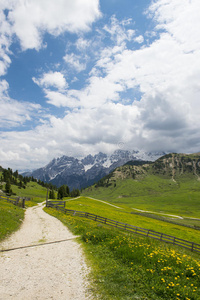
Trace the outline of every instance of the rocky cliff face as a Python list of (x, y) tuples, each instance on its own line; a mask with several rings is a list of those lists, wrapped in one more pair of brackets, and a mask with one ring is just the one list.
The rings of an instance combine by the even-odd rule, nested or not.
[(73, 157), (63, 156), (59, 158), (54, 158), (49, 164), (44, 167), (27, 174), (26, 175), (39, 179), (45, 182), (51, 182), (59, 187), (64, 184), (68, 185), (70, 189), (76, 188), (80, 189), (84, 187), (89, 186), (100, 179), (104, 176), (108, 174), (116, 168), (132, 160), (144, 160), (153, 161), (166, 153), (150, 153), (138, 151), (134, 151), (116, 150), (112, 155), (108, 155), (101, 152), (93, 156), (91, 155), (86, 156), (85, 158), (79, 159)]
[(200, 153), (191, 154), (187, 155), (188, 154), (182, 154), (172, 153), (160, 158), (153, 164), (153, 173), (171, 177), (174, 180), (180, 176), (184, 177), (183, 176), (190, 174), (190, 176), (196, 176), (197, 179), (200, 179)]
[(120, 181), (128, 179), (140, 180), (144, 179), (147, 175), (155, 175), (161, 178), (171, 180), (175, 182), (186, 182), (189, 180), (196, 180), (200, 181), (200, 153), (190, 154), (182, 154), (172, 153), (163, 156), (158, 159), (154, 162), (144, 161), (139, 161), (133, 160), (117, 168), (107, 176), (101, 179), (95, 186), (98, 187), (104, 187), (115, 186), (117, 180), (121, 180)]

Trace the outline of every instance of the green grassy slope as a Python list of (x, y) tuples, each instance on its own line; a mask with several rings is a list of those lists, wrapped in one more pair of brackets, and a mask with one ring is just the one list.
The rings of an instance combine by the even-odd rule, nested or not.
[[(114, 220), (132, 225), (149, 229), (167, 234), (172, 235), (176, 237), (184, 239), (198, 243), (200, 243), (200, 231), (193, 228), (191, 228), (172, 223), (169, 223), (164, 220), (151, 218), (144, 215), (133, 214), (131, 209), (126, 205), (113, 202), (110, 206), (111, 202), (106, 203), (96, 200), (85, 197), (81, 197), (68, 202), (67, 200), (65, 208), (69, 209), (87, 212), (91, 213)], [(111, 206), (114, 204), (116, 206)]]
[[(172, 299), (181, 300), (186, 300), (191, 299), (196, 300), (200, 299), (200, 289), (199, 285), (200, 273), (200, 264), (199, 255), (173, 246), (168, 246), (167, 244), (134, 235), (130, 235), (119, 231), (114, 228), (108, 228), (95, 222), (74, 216), (67, 215), (50, 208), (45, 208), (45, 211), (61, 220), (67, 226), (71, 229), (73, 233), (80, 236), (82, 243), (90, 268), (91, 283), (89, 288), (93, 293), (94, 299), (119, 300), (139, 299), (154, 300)], [(100, 202), (82, 198), (78, 203), (78, 199), (67, 203), (67, 207), (85, 208), (111, 214), (112, 206)]]
[(0, 200), (0, 241), (10, 234), (14, 231), (18, 229), (24, 217), (24, 210), (21, 208), (14, 205), (3, 200)]
[(23, 197), (27, 197), (31, 198), (31, 201), (26, 201), (25, 205), (28, 207), (29, 206), (35, 205), (40, 202), (44, 201), (46, 199), (47, 189), (38, 184), (39, 183), (34, 182), (30, 181), (32, 182), (28, 182), (26, 186), (26, 189), (20, 188), (18, 186), (14, 185), (12, 185), (12, 191), (18, 196)]
[(117, 203), (129, 207), (146, 210), (153, 210), (159, 212), (178, 214), (188, 217), (200, 218), (200, 155), (198, 154), (187, 155), (181, 154), (169, 154), (159, 159), (155, 162), (151, 164), (146, 164), (139, 166), (133, 164), (135, 163), (125, 165), (117, 169), (106, 177), (102, 179), (95, 185), (84, 190), (82, 194), (85, 196), (89, 196), (110, 201), (113, 203)]
[(82, 195), (94, 197), (114, 203), (145, 210), (164, 211), (162, 212), (184, 215), (184, 216), (200, 218), (200, 182), (194, 179), (190, 179), (186, 181), (173, 182), (171, 179), (165, 179), (155, 175), (147, 175), (143, 178), (139, 179), (132, 179), (116, 180), (115, 182), (116, 186), (113, 185), (106, 188), (104, 187), (96, 187), (94, 186), (83, 191)]
[[(91, 197), (103, 200), (121, 207), (127, 212), (131, 213), (131, 217), (135, 224), (130, 220), (131, 224), (160, 231), (190, 240), (194, 238), (197, 243), (200, 243), (200, 176), (200, 155), (176, 155), (174, 154), (165, 156), (154, 163), (149, 165), (145, 165), (137, 166), (129, 164), (118, 168), (113, 172), (96, 184), (84, 190), (82, 195), (86, 197)], [(192, 234), (188, 233), (192, 229)], [(130, 216), (126, 218), (130, 219)]]

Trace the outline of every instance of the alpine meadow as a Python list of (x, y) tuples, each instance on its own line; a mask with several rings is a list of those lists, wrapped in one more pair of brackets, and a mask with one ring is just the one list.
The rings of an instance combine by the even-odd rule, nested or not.
[(50, 300), (200, 300), (200, 86), (200, 0), (195, 0), (0, 0), (0, 266), (0, 300)]

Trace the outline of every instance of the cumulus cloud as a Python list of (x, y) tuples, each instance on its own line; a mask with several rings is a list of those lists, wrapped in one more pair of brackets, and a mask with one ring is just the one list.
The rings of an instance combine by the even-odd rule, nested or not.
[(8, 94), (9, 86), (8, 82), (6, 80), (2, 80), (1, 82), (0, 80), (0, 126), (3, 128), (10, 128), (18, 126), (23, 124), (27, 121), (30, 121), (34, 116), (35, 118), (35, 114), (39, 114), (41, 107), (39, 104), (36, 104), (28, 102), (20, 102), (14, 99), (11, 99)]
[(6, 151), (6, 152), (0, 149), (0, 155), (2, 159), (3, 160), (7, 162), (11, 161), (16, 160), (18, 161), (19, 159), (19, 154), (15, 152), (11, 151)]
[[(123, 43), (127, 37), (127, 32), (121, 24), (113, 17), (110, 27), (107, 26), (103, 28), (115, 38), (116, 46), (112, 48), (105, 48), (101, 53), (100, 58), (90, 74), (89, 84), (83, 89), (79, 91), (78, 97), (82, 106), (93, 111), (105, 104), (108, 108), (108, 102), (122, 102), (123, 92), (136, 89), (140, 91), (141, 97), (140, 102), (133, 101), (132, 106), (139, 112), (135, 115), (129, 115), (125, 118), (127, 122), (125, 126), (132, 140), (137, 141), (138, 146), (145, 147), (149, 149), (153, 147), (152, 139), (157, 147), (160, 147), (160, 140), (165, 140), (164, 147), (168, 150), (175, 150), (184, 149), (189, 143), (184, 141), (187, 135), (187, 142), (194, 135), (193, 140), (197, 140), (199, 124), (198, 116), (200, 111), (197, 101), (200, 90), (198, 79), (200, 75), (199, 68), (200, 55), (198, 50), (200, 40), (199, 35), (195, 35), (194, 40), (188, 48), (188, 42), (183, 29), (185, 26), (184, 18), (193, 11), (196, 16), (196, 10), (199, 5), (198, 2), (180, 1), (176, 1), (176, 5), (167, 0), (165, 1), (157, 1), (149, 8), (149, 13), (153, 14), (157, 24), (156, 28), (159, 32), (159, 36), (152, 44), (137, 50), (131, 50), (126, 48)], [(193, 27), (198, 27), (199, 19), (194, 18), (195, 24), (193, 22), (187, 23), (187, 32), (193, 32)], [(110, 129), (116, 136), (120, 137), (110, 125)], [(90, 132), (87, 127), (87, 137), (93, 138), (88, 133)], [(199, 146), (199, 142), (192, 148), (197, 149)], [(117, 115), (114, 114), (113, 120), (118, 119)], [(99, 114), (103, 120), (103, 114), (98, 111)], [(171, 9), (169, 11), (166, 2), (169, 4)], [(102, 137), (99, 131), (96, 136)], [(180, 135), (185, 136), (181, 141)], [(138, 41), (143, 41), (142, 36)], [(139, 126), (133, 126), (136, 122)], [(79, 120), (83, 121), (79, 115)], [(173, 10), (173, 14), (169, 13)], [(94, 119), (90, 116), (90, 120)]]
[(92, 23), (101, 16), (99, 8), (99, 0), (90, 0), (86, 1), (82, 0), (59, 0), (55, 1), (41, 0), (29, 0), (27, 1), (23, 0), (21, 1), (15, 1), (15, 6), (9, 13), (9, 19), (13, 25), (13, 29), (20, 41), (23, 50), (30, 49), (40, 49), (42, 45), (42, 38), (45, 31), (55, 36), (57, 36), (66, 31), (74, 33), (88, 31)]
[(7, 70), (11, 63), (10, 55), (11, 53), (10, 49), (9, 49), (12, 42), (12, 27), (8, 20), (3, 11), (4, 10), (6, 6), (6, 2), (3, 1), (0, 5), (0, 33), (1, 31), (0, 38), (0, 76), (2, 76), (6, 74)]
[(45, 90), (45, 96), (48, 100), (47, 101), (48, 103), (57, 107), (65, 107), (72, 108), (79, 107), (80, 105), (79, 101), (74, 97), (69, 94), (68, 93), (64, 94), (58, 91), (55, 91)]
[(54, 72), (50, 71), (49, 73), (44, 73), (42, 77), (38, 79), (37, 80), (34, 76), (33, 79), (33, 81), (40, 86), (46, 88), (50, 87), (54, 87), (58, 89), (64, 89), (68, 87), (68, 85), (65, 79), (63, 74), (60, 72)]
[(76, 42), (76, 46), (79, 51), (84, 51), (91, 45), (91, 41), (83, 38), (81, 36)]
[(63, 58), (66, 63), (71, 67), (73, 68), (78, 72), (80, 72), (86, 69), (86, 63), (84, 62), (80, 62), (82, 58), (80, 58), (82, 57), (73, 53), (70, 54), (66, 54)]
[(19, 126), (24, 124), (28, 121), (35, 119), (40, 112), (41, 106), (38, 104), (34, 104), (26, 102), (22, 103), (13, 99), (1, 99), (0, 104), (0, 126), (5, 129)]
[(8, 95), (9, 83), (4, 79), (5, 80), (1, 80), (0, 83), (0, 96), (3, 97)]
[(159, 30), (163, 30), (169, 33), (180, 45), (185, 52), (193, 51), (198, 49), (200, 45), (199, 36), (200, 20), (199, 16), (200, 4), (198, 0), (189, 1), (189, 0), (178, 0), (174, 1), (166, 0), (161, 1), (156, 1), (152, 3), (148, 10), (149, 15), (155, 20), (157, 24), (156, 29)]
[[(11, 54), (10, 47), (13, 41), (14, 34), (16, 35), (20, 42), (22, 50), (33, 49), (39, 50), (40, 48), (44, 47), (43, 42), (43, 36), (46, 31), (52, 35), (57, 36), (67, 31), (74, 33), (84, 32), (89, 30), (92, 23), (102, 16), (99, 7), (99, 0), (90, 0), (86, 1), (82, 0), (60, 0), (56, 1), (40, 0), (14, 0), (7, 1), (2, 0), (0, 4), (0, 33), (1, 31), (0, 40), (0, 77), (6, 74), (7, 70), (11, 63)], [(84, 42), (80, 40), (77, 47), (84, 47)], [(84, 69), (82, 63), (77, 67)]]
[(39, 79), (33, 78), (32, 78), (34, 82), (42, 88), (48, 103), (57, 107), (65, 107), (72, 108), (77, 107), (80, 105), (79, 101), (76, 96), (77, 92), (72, 90), (67, 91), (68, 85), (68, 84), (65, 79), (63, 74), (60, 72), (54, 72), (50, 71), (49, 73), (44, 73)]
[(140, 44), (144, 42), (144, 37), (141, 35), (140, 35), (134, 38), (135, 43), (136, 42)]
[(126, 40), (130, 41), (134, 36), (135, 34), (135, 30), (131, 29), (126, 30), (126, 26), (130, 24), (131, 23), (131, 19), (127, 20), (124, 20), (120, 22), (117, 20), (116, 16), (112, 16), (110, 25), (104, 25), (104, 30), (110, 34), (112, 39), (119, 45), (120, 44)]

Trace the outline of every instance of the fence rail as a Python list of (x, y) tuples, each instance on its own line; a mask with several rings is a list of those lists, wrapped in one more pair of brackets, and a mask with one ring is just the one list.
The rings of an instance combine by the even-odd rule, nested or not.
[(66, 214), (75, 215), (79, 217), (83, 217), (101, 223), (111, 226), (137, 234), (151, 238), (166, 242), (175, 245), (191, 250), (191, 251), (200, 253), (200, 244), (195, 243), (193, 242), (178, 238), (173, 236), (147, 229), (124, 223), (100, 216), (86, 212), (79, 211), (67, 209), (65, 207), (65, 201), (47, 201), (46, 206), (49, 207), (55, 208), (60, 211), (64, 212)]
[(29, 200), (29, 198), (21, 197), (17, 197), (15, 198), (7, 196), (1, 195), (0, 194), (0, 199), (4, 200), (13, 204), (17, 206), (20, 206), (24, 208), (25, 206), (25, 200)]

